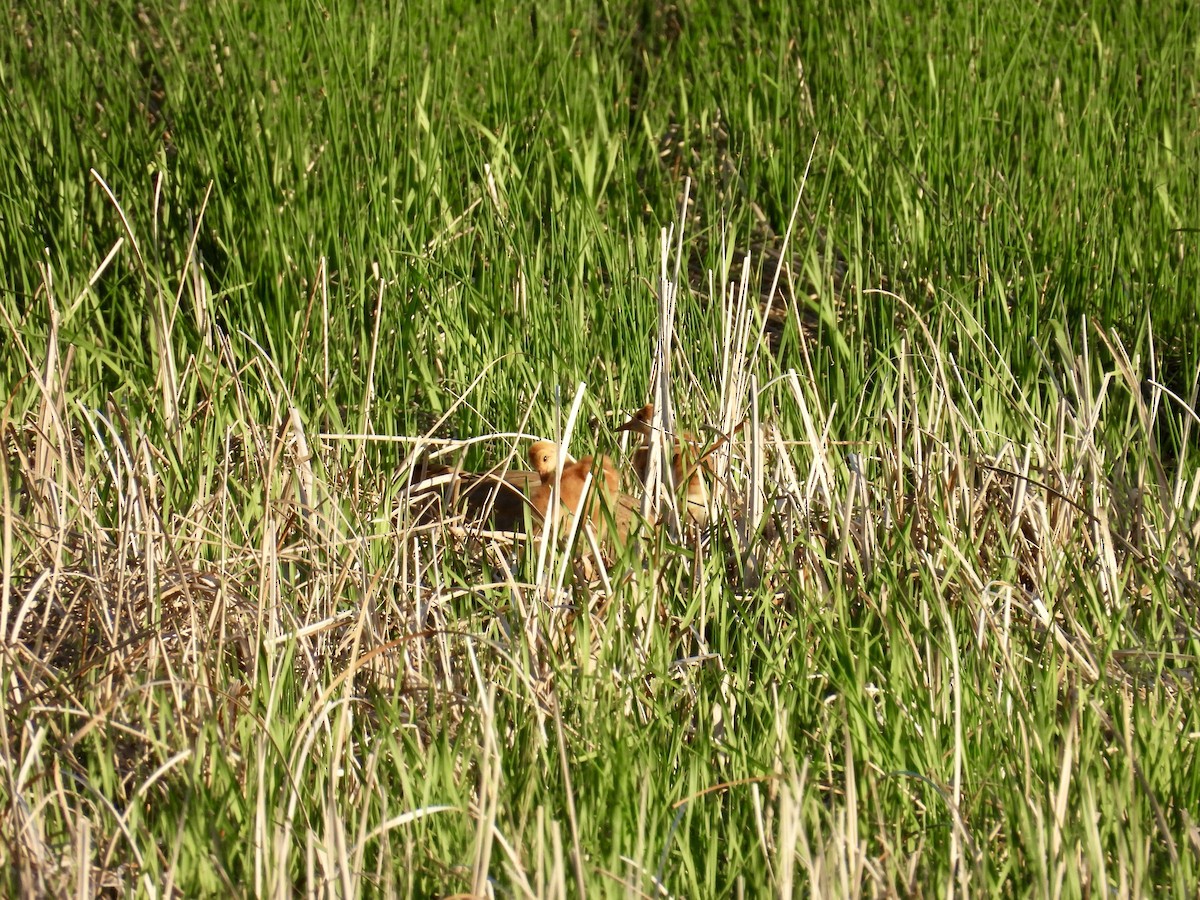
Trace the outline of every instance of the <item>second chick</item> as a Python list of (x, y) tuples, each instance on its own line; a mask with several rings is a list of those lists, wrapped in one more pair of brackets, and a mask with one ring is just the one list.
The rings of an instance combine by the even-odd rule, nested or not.
[[(579, 515), (584, 504), (583, 487), (588, 474), (592, 473), (592, 483), (586, 503), (586, 520), (594, 526), (602, 540), (607, 534), (607, 515), (611, 515), (616, 529), (616, 536), (621, 543), (626, 542), (637, 504), (620, 491), (620, 476), (610, 460), (604, 456), (586, 456), (575, 462), (564, 464), (561, 476), (559, 506), (572, 516)], [(542, 482), (533, 490), (530, 500), (545, 522), (551, 522), (550, 500), (555, 481), (559, 450), (556, 444), (546, 441), (537, 441), (529, 448), (529, 461)]]

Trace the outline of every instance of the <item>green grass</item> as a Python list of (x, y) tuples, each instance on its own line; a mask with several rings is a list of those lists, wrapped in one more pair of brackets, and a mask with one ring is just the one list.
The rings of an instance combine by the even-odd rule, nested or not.
[[(1191, 4), (978, 3), (928, 8), (895, 0), (868, 5), (624, 6), (409, 4), (388, 13), (353, 4), (72, 4), (12, 9), (0, 34), (0, 382), (3, 395), (0, 893), (262, 894), (743, 896), (824, 895), (1194, 896), (1200, 873), (1197, 659), (1197, 432), (1200, 14)], [(556, 438), (582, 382), (574, 452), (620, 452), (610, 426), (648, 399), (659, 317), (660, 230), (678, 223), (680, 181), (658, 161), (661, 136), (677, 125), (701, 212), (682, 240), (721, 283), (762, 262), (757, 209), (780, 237), (803, 187), (794, 236), (795, 304), (775, 350), (726, 337), (727, 316), (702, 283), (680, 285), (669, 376), (675, 413), (693, 431), (760, 415), (717, 453), (722, 514), (703, 540), (656, 531), (597, 576), (535, 545), (510, 551), (413, 518), (407, 482), (422, 434), (449, 441), (517, 431)], [(462, 449), (470, 468), (523, 459), (526, 442), (497, 436)], [(748, 352), (724, 371), (729, 346)]]

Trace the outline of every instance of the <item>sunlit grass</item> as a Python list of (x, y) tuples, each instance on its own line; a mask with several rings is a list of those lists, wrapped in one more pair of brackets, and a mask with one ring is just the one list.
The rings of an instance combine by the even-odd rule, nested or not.
[[(490, 13), (429, 4), (385, 14), (349, 6), (82, 4), (12, 13), (0, 55), (0, 376), (3, 436), (3, 849), (5, 893), (256, 893), (753, 896), (999, 893), (1062, 896), (1192, 894), (1197, 881), (1196, 452), (1197, 11), (1169, 3), (1157, 15), (1006, 3), (951, 10), (761, 7), (750, 13), (648, 4), (552, 12), (524, 5)], [(436, 449), (474, 469), (525, 458), (517, 432), (556, 439), (573, 420), (572, 452), (621, 452), (613, 426), (654, 395), (661, 265), (681, 271), (668, 382), (680, 427), (732, 437), (718, 452), (720, 512), (704, 539), (659, 528), (598, 572), (548, 547), (496, 544), (415, 516), (420, 460)], [(723, 293), (781, 241), (800, 190), (783, 333), (759, 345), (754, 274), (747, 297)], [(700, 212), (662, 260), (662, 228), (676, 241), (684, 170)], [(658, 161), (670, 125), (681, 133), (678, 170)], [(688, 276), (693, 253), (714, 278)]]

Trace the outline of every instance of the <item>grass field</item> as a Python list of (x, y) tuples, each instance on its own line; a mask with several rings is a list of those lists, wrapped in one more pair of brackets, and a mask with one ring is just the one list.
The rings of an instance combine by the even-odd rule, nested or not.
[[(3, 584), (0, 599), (0, 895), (658, 896), (876, 896), (1195, 897), (1200, 879), (1200, 481), (1196, 407), (1200, 387), (1200, 8), (1187, 2), (1088, 4), (1070, 2), (661, 4), (439, 5), (82, 2), (12, 6), (0, 35), (0, 470)], [(651, 398), (713, 444), (715, 516), (704, 532), (662, 525), (597, 566), (546, 541), (502, 541), (418, 513), (428, 464), (523, 467), (529, 437), (568, 438), (571, 451), (629, 458), (613, 427)], [(763, 319), (778, 259), (781, 290)]]

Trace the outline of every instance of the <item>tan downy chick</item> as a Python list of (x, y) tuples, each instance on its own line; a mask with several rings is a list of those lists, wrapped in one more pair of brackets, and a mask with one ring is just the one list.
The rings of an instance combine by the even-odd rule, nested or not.
[[(588, 474), (592, 472), (592, 483), (587, 504), (587, 517), (602, 539), (607, 531), (605, 507), (612, 516), (619, 540), (625, 543), (637, 504), (621, 492), (619, 475), (608, 458), (587, 456), (575, 462), (564, 464), (560, 482), (560, 505), (574, 515), (579, 515), (583, 499), (583, 486)], [(530, 446), (529, 455), (531, 465), (541, 480), (541, 484), (532, 491), (531, 499), (534, 507), (546, 522), (550, 521), (550, 500), (555, 481), (559, 449), (553, 442), (539, 441)]]
[[(714, 475), (708, 455), (701, 456), (702, 449), (696, 437), (689, 432), (684, 432), (681, 437), (674, 438), (671, 453), (671, 467), (672, 481), (676, 489), (680, 489), (686, 477), (686, 516), (689, 521), (698, 525), (706, 524), (708, 516), (710, 494), (706, 480)], [(631, 419), (619, 427), (617, 431), (629, 431), (642, 437), (644, 444), (633, 453), (633, 466), (644, 485), (648, 476), (651, 438), (653, 427), (654, 404), (647, 404), (636, 412)]]

